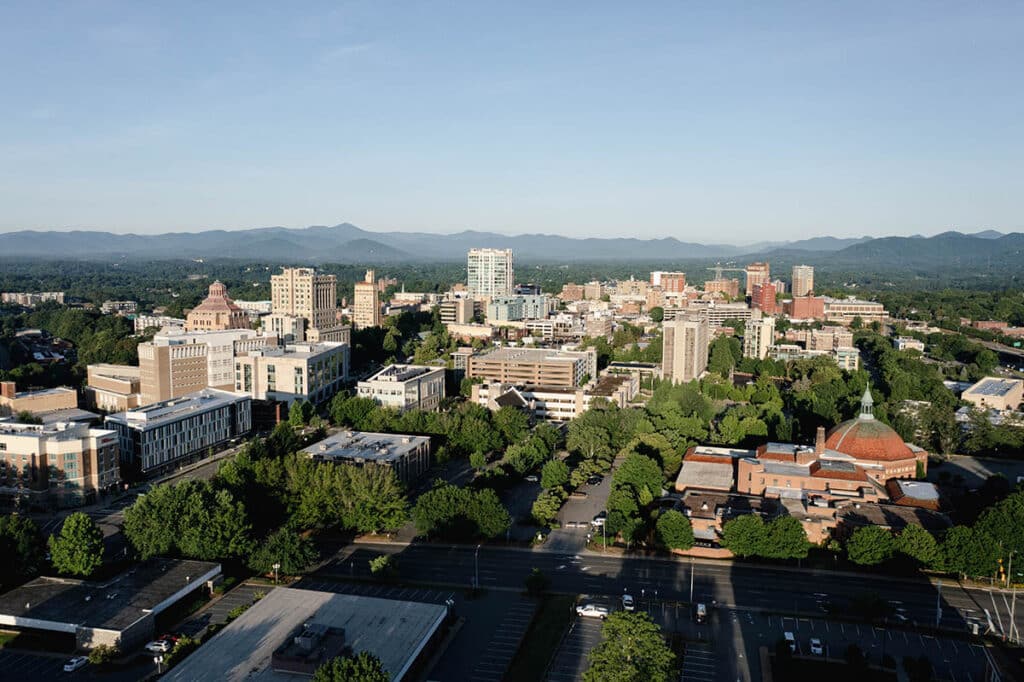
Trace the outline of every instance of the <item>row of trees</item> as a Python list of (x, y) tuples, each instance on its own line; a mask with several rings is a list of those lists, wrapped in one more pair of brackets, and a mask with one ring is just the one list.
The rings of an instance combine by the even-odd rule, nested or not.
[(295, 452), (302, 445), (289, 424), (283, 423), (266, 440), (256, 441), (222, 464), (212, 481), (192, 481), (157, 486), (125, 511), (124, 533), (141, 558), (164, 555), (203, 559), (231, 559), (247, 563), (254, 570), (265, 573), (273, 563), (280, 562), (285, 572), (297, 572), (317, 561), (317, 554), (308, 536), (310, 531), (335, 528), (369, 532), (393, 531), (401, 527), (409, 519), (408, 503), (404, 489), (391, 468), (368, 464), (362, 467), (324, 465)]

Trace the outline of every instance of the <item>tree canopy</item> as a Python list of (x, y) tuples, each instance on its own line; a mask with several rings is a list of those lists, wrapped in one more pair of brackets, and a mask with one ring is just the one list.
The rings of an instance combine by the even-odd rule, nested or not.
[(616, 611), (607, 617), (602, 628), (602, 640), (589, 654), (589, 667), (583, 674), (583, 682), (669, 682), (675, 658), (665, 641), (658, 626), (647, 613)]
[(103, 564), (104, 548), (102, 531), (89, 516), (81, 512), (74, 512), (66, 518), (58, 534), (50, 536), (48, 543), (53, 565), (60, 573), (88, 577)]

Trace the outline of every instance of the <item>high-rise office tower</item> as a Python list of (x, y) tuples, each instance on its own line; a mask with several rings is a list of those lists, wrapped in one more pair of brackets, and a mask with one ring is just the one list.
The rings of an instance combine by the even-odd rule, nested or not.
[(282, 272), (271, 277), (272, 297), (272, 316), (280, 322), (287, 317), (304, 319), (304, 338), (295, 341), (319, 342), (324, 341), (349, 343), (351, 329), (341, 323), (337, 302), (337, 281), (334, 275), (317, 274), (313, 268), (282, 268)]
[(746, 287), (745, 292), (748, 296), (752, 294), (754, 286), (770, 282), (770, 269), (768, 261), (764, 262), (757, 262), (749, 264), (746, 269)]
[(814, 289), (814, 270), (813, 266), (803, 265), (795, 265), (792, 269), (792, 293), (794, 297), (801, 297), (810, 295)]
[(663, 323), (663, 377), (677, 383), (691, 381), (698, 378), (708, 367), (709, 327), (707, 319), (702, 316), (694, 316)]
[(775, 317), (761, 317), (748, 319), (745, 324), (743, 351), (744, 356), (759, 359), (763, 359), (767, 357), (769, 349), (774, 343)]
[(378, 290), (375, 278), (375, 273), (372, 269), (367, 271), (363, 282), (358, 282), (354, 285), (353, 316), (353, 325), (358, 329), (377, 326), (381, 326), (381, 307), (378, 298)]
[(467, 288), (470, 296), (477, 297), (509, 296), (513, 295), (515, 284), (513, 266), (513, 255), (511, 249), (499, 249), (484, 248), (469, 250), (467, 260)]

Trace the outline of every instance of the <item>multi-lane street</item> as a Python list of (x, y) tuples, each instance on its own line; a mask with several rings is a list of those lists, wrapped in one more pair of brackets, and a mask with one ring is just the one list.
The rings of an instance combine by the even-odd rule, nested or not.
[(759, 566), (741, 563), (629, 557), (593, 553), (563, 554), (507, 548), (415, 544), (407, 546), (360, 544), (343, 548), (319, 571), (326, 574), (357, 576), (368, 574), (368, 558), (384, 553), (397, 555), (403, 581), (470, 586), (477, 578), (482, 588), (522, 590), (524, 577), (535, 567), (550, 577), (552, 592), (618, 595), (626, 592), (662, 601), (705, 602), (720, 608), (733, 608), (778, 614), (853, 617), (858, 602), (871, 601), (887, 605), (889, 626), (928, 630), (937, 624), (946, 631), (967, 634), (975, 622), (981, 635), (990, 630), (998, 636), (1011, 635), (1011, 612), (1018, 628), (1024, 623), (1024, 608), (1016, 610), (1012, 593), (997, 589), (965, 588), (950, 580), (901, 580), (863, 575)]

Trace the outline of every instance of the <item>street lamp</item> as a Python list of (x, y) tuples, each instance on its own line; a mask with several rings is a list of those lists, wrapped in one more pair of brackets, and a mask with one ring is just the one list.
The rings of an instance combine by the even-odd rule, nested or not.
[(275, 585), (278, 584), (278, 573), (281, 566), (281, 564), (276, 562), (271, 566), (274, 570), (275, 580)]
[(474, 588), (479, 590), (479, 563), (478, 559), (481, 546), (482, 545), (478, 544), (475, 551), (474, 557), (475, 565)]

